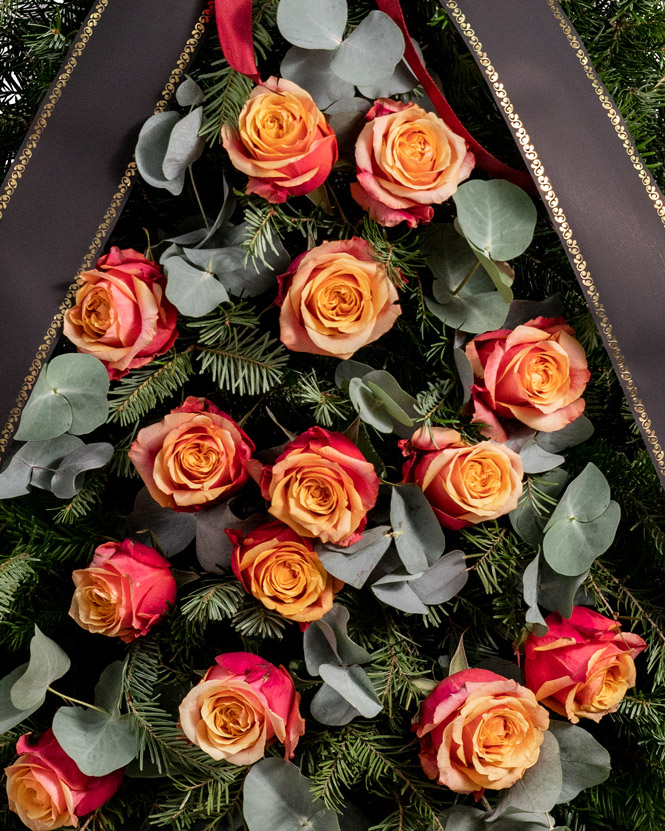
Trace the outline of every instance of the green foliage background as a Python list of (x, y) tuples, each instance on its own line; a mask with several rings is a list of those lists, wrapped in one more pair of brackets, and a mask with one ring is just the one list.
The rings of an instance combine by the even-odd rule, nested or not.
[[(227, 379), (222, 394), (209, 373), (196, 382), (196, 392), (214, 397), (268, 447), (282, 440), (264, 405), (287, 427), (297, 433), (315, 422), (338, 429), (350, 421), (349, 403), (330, 384), (333, 361), (288, 357), (272, 342), (256, 347), (257, 308), (240, 303), (183, 328), (176, 350), (117, 387), (110, 435), (117, 452), (106, 470), (89, 477), (85, 490), (65, 506), (43, 493), (0, 504), (0, 664), (10, 670), (23, 660), (35, 620), (74, 657), (74, 668), (60, 684), (63, 692), (89, 699), (102, 666), (125, 653), (117, 644), (94, 642), (67, 617), (72, 569), (86, 565), (99, 541), (117, 534), (117, 514), (129, 511), (138, 483), (129, 482), (126, 452), (139, 420), (154, 421), (168, 411), (206, 361)], [(608, 783), (583, 793), (555, 818), (575, 831), (660, 831), (665, 825), (665, 561), (665, 498), (567, 260), (543, 212), (533, 246), (517, 263), (516, 295), (540, 299), (559, 290), (568, 315), (589, 355), (592, 380), (587, 392), (587, 413), (597, 429), (593, 439), (568, 452), (566, 467), (575, 474), (592, 460), (607, 477), (624, 516), (614, 545), (593, 567), (587, 585), (599, 608), (619, 611), (623, 624), (646, 637), (651, 648), (638, 662), (638, 684), (615, 715), (590, 729), (612, 754), (614, 772)], [(298, 757), (322, 799), (339, 809), (348, 796), (359, 801), (381, 831), (441, 829), (437, 816), (451, 802), (449, 794), (425, 780), (409, 737), (410, 718), (426, 692), (426, 680), (443, 675), (435, 657), (452, 652), (463, 630), (471, 664), (498, 656), (509, 659), (524, 622), (519, 577), (534, 552), (502, 524), (488, 523), (463, 531), (462, 540), (473, 574), (462, 595), (420, 619), (383, 607), (369, 595), (346, 590), (339, 599), (351, 609), (352, 636), (374, 654), (370, 673), (386, 708), (380, 719), (328, 730), (311, 722)], [(127, 708), (139, 718), (147, 757), (181, 771), (171, 779), (127, 779), (121, 794), (84, 825), (91, 831), (126, 828), (225, 829), (238, 800), (244, 770), (219, 765), (179, 740), (171, 709), (218, 652), (257, 648), (296, 673), (306, 701), (313, 682), (305, 680), (299, 633), (240, 593), (234, 580), (208, 578), (184, 587), (176, 613), (154, 635), (132, 645), (126, 692)], [(665, 9), (661, 0), (565, 0), (564, 5), (661, 187), (665, 186)], [(3, 0), (0, 10), (0, 158), (7, 167), (89, 4), (81, 0)], [(407, 310), (391, 335), (362, 351), (359, 360), (389, 369), (420, 402), (422, 414), (438, 425), (458, 422), (459, 391), (451, 363), (451, 343), (441, 324), (427, 315), (419, 301), (417, 234), (392, 233), (387, 240), (371, 222), (364, 232), (409, 279)], [(411, 0), (406, 3), (412, 34), (424, 46), (426, 62), (439, 76), (454, 109), (476, 137), (498, 156), (519, 165), (519, 154), (468, 51), (434, 0)], [(215, 141), (218, 125), (244, 102), (248, 83), (225, 65), (213, 34), (209, 36), (192, 71), (209, 92), (207, 131), (213, 148), (206, 156), (201, 198), (212, 214), (219, 208), (224, 155)], [(192, 191), (174, 201), (138, 182), (113, 236), (115, 245), (142, 248), (145, 227), (154, 241), (174, 230), (184, 214), (197, 214)], [(346, 229), (321, 214), (289, 204), (279, 210), (251, 199), (243, 203), (252, 224), (250, 246), (258, 254), (275, 233), (284, 236), (293, 254), (318, 224), (320, 238)], [(273, 24), (276, 0), (255, 0), (256, 36), (265, 56), (282, 49)], [(391, 441), (372, 435), (392, 481), (397, 480), (399, 460)], [(0, 740), (2, 762), (11, 760), (21, 727)], [(9, 831), (22, 827), (2, 802), (0, 824)], [(35, 730), (47, 726), (53, 713), (46, 706), (29, 723)], [(368, 1), (351, 4), (358, 17), (373, 7)], [(275, 323), (273, 311), (261, 317), (261, 328)], [(275, 72), (269, 56), (264, 67)]]

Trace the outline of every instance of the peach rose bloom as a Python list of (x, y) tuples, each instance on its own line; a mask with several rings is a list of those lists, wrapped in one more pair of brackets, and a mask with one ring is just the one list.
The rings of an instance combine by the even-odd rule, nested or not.
[(94, 355), (106, 365), (110, 378), (115, 381), (127, 374), (131, 369), (143, 366), (170, 349), (176, 338), (177, 310), (165, 296), (166, 279), (160, 266), (133, 249), (121, 250), (114, 246), (109, 253), (98, 260), (96, 268), (82, 273), (79, 278), (80, 287), (77, 291), (74, 306), (65, 312), (63, 330), (66, 337), (75, 344), (79, 352)]
[(457, 793), (467, 794), (481, 792), (485, 789), (501, 790), (512, 787), (538, 760), (545, 730), (549, 728), (549, 717), (546, 710), (538, 704), (532, 692), (516, 682), (486, 670), (468, 669), (452, 675), (442, 681), (426, 699), (412, 728), (421, 740), (420, 761), (427, 776)]
[(388, 277), (384, 266), (378, 262), (376, 253), (368, 241), (355, 237), (351, 239), (323, 243), (295, 260), (280, 280), (281, 290), (276, 302), (281, 305), (280, 322), (280, 339), (285, 346), (293, 351), (332, 356), (342, 359), (350, 358), (358, 349), (376, 340), (391, 329), (401, 310), (396, 289)]
[(521, 456), (503, 445), (488, 441), (471, 444), (465, 443), (457, 431), (444, 428), (420, 429), (410, 439), (400, 440), (399, 445), (407, 459), (403, 467), (403, 482), (416, 482), (423, 491), (441, 524), (457, 531), (467, 525), (495, 519), (515, 509), (522, 491), (523, 468)]
[(576, 606), (570, 618), (565, 620), (557, 613), (549, 614), (545, 621), (549, 629), (547, 635), (540, 637), (530, 634), (525, 645), (525, 681), (538, 700), (573, 723), (585, 718), (598, 722), (605, 715), (616, 711), (627, 690), (635, 686), (636, 677), (634, 658), (648, 646), (638, 634), (621, 632), (621, 624), (586, 607)]
[(549, 432), (561, 429), (579, 417), (584, 412), (585, 402), (581, 397), (590, 377), (584, 350), (574, 336), (574, 330), (561, 318), (538, 317), (512, 329), (498, 330), (479, 335), (467, 344), (466, 353), (472, 365), (477, 382), (472, 388), (474, 407), (473, 422), (484, 422), (483, 435), (498, 441), (506, 441), (509, 435), (499, 420), (514, 419), (538, 431)]
[(266, 608), (274, 610), (287, 619), (298, 622), (310, 622), (319, 619), (332, 608), (335, 593), (341, 590), (344, 583), (327, 572), (310, 542), (297, 534), (281, 522), (277, 521), (256, 528), (243, 537), (243, 532), (227, 529), (227, 534), (235, 546), (231, 559), (233, 572), (246, 590), (259, 600)]
[(205, 677), (182, 701), (179, 708), (181, 726), (187, 738), (214, 759), (240, 765), (253, 764), (264, 756), (266, 747), (276, 740), (284, 744), (286, 760), (292, 758), (300, 736), (304, 734), (305, 725), (299, 711), (300, 695), (295, 691), (292, 679), (285, 669), (274, 665), (251, 653), (229, 653), (217, 656), (216, 666), (209, 669)]
[(228, 498), (244, 486), (248, 478), (248, 471), (260, 470), (259, 462), (252, 464), (253, 443), (231, 418), (208, 400), (189, 396), (182, 406), (176, 408), (161, 421), (140, 430), (128, 454), (153, 498), (163, 507), (169, 507), (177, 511), (198, 511), (203, 506)]
[(308, 92), (291, 81), (270, 77), (267, 81), (255, 87), (239, 116), (237, 129), (226, 124), (222, 127), (222, 142), (234, 167), (250, 176), (246, 192), (258, 194), (274, 204), (284, 202), (288, 197), (307, 194), (319, 187), (327, 178), (338, 156), (336, 136)]
[(169, 562), (154, 549), (126, 538), (122, 543), (109, 542), (99, 545), (89, 567), (73, 571), (72, 577), (76, 587), (69, 612), (70, 616), (83, 628), (93, 633), (119, 638), (127, 644), (144, 635), (162, 619), (176, 599), (176, 581), (172, 574)]
[(414, 103), (406, 104), (389, 99), (378, 99), (366, 117), (368, 121), (357, 139), (355, 155), (358, 182), (351, 185), (352, 196), (359, 205), (370, 213), (370, 217), (383, 226), (393, 226), (405, 221), (411, 227), (430, 222), (433, 216), (432, 204), (442, 204), (455, 193), (460, 182), (468, 178), (475, 164), (475, 158), (467, 149), (464, 139), (452, 131), (439, 116), (424, 110)]
[(80, 817), (97, 809), (115, 794), (122, 780), (123, 774), (121, 769), (101, 777), (91, 777), (82, 773), (71, 758), (65, 755), (50, 728), (33, 745), (28, 742), (29, 734), (22, 736), (17, 743), (17, 751), (20, 755), (14, 764), (5, 769), (9, 809), (17, 814), (25, 826), (33, 831), (45, 831), (65, 827), (78, 827)]
[(273, 466), (264, 468), (261, 488), (264, 498), (270, 501), (269, 512), (277, 519), (285, 523), (302, 537), (318, 537), (321, 541), (348, 546), (359, 539), (366, 524), (366, 514), (374, 505), (378, 496), (379, 480), (373, 467), (352, 442), (340, 433), (331, 432), (319, 427), (312, 427), (288, 444)]

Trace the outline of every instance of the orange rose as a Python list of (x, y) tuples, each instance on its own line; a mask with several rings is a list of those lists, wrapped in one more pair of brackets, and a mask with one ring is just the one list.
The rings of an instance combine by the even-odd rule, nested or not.
[(421, 741), (420, 761), (427, 776), (458, 793), (481, 792), (485, 789), (501, 790), (512, 786), (538, 761), (545, 731), (549, 726), (549, 718), (546, 710), (538, 704), (533, 693), (516, 682), (486, 670), (468, 669), (453, 674), (441, 682), (425, 700), (421, 713), (413, 727)]
[(390, 329), (401, 312), (396, 289), (387, 276), (385, 267), (377, 261), (376, 253), (370, 244), (361, 238), (355, 238), (334, 242), (325, 242), (297, 258), (280, 280), (281, 290), (277, 302), (281, 304), (280, 323), (280, 340), (290, 350), (347, 359), (363, 346), (376, 340)]
[(605, 715), (615, 711), (628, 690), (635, 685), (635, 671), (634, 658), (648, 646), (641, 637), (633, 633), (623, 633), (619, 623), (585, 607), (575, 606), (570, 619), (564, 619), (557, 613), (549, 614), (545, 621), (550, 631), (544, 636), (529, 635), (525, 645), (525, 678), (527, 686), (534, 691), (537, 699), (575, 724), (583, 717), (597, 722)]
[(261, 484), (262, 493), (271, 503), (268, 511), (303, 537), (318, 537), (322, 541), (348, 546), (360, 538), (360, 532), (366, 524), (366, 514), (374, 505), (378, 495), (379, 481), (373, 466), (350, 440), (338, 433), (331, 432), (319, 427), (313, 427), (288, 444), (272, 468), (265, 467)]
[(18, 758), (15, 763), (5, 769), (9, 809), (17, 814), (25, 826), (34, 831), (48, 831), (63, 827), (78, 827), (80, 817), (94, 811), (111, 798), (118, 789), (123, 777), (122, 769), (103, 776), (96, 777), (84, 775), (71, 758), (65, 754), (50, 728), (34, 743), (28, 742), (29, 734), (22, 736), (17, 743)]
[(176, 599), (176, 581), (172, 574), (169, 562), (154, 549), (126, 538), (122, 543), (108, 542), (97, 547), (92, 562), (87, 568), (75, 570), (72, 575), (76, 587), (69, 612), (70, 616), (83, 628), (91, 632), (119, 638), (126, 644), (145, 634), (161, 620)]
[(336, 137), (309, 94), (293, 82), (272, 77), (254, 89), (239, 116), (237, 130), (225, 124), (222, 128), (222, 143), (229, 154), (232, 165), (250, 177), (246, 193), (256, 193), (274, 204), (284, 202), (287, 197), (307, 194), (319, 187), (327, 178), (338, 156)]
[(181, 407), (176, 408), (160, 422), (140, 430), (128, 454), (138, 471), (152, 497), (162, 506), (182, 511), (197, 511), (203, 506), (230, 497), (246, 483), (252, 463), (251, 456), (255, 449), (253, 443), (232, 419), (208, 400), (189, 396)]
[(403, 467), (404, 482), (415, 482), (423, 491), (441, 524), (455, 530), (502, 516), (515, 508), (522, 491), (523, 465), (519, 455), (503, 445), (488, 441), (470, 445), (462, 441), (458, 431), (442, 428), (420, 429), (410, 439), (400, 441), (399, 445), (407, 459)]
[(186, 736), (212, 758), (239, 765), (250, 765), (264, 756), (266, 747), (277, 739), (285, 745), (284, 757), (288, 760), (293, 757), (295, 748), (305, 728), (299, 709), (300, 695), (295, 691), (292, 679), (285, 669), (274, 665), (251, 653), (227, 653), (216, 657), (216, 664), (182, 701), (179, 708), (181, 725)]
[(112, 380), (122, 378), (130, 369), (143, 366), (170, 349), (177, 335), (176, 329), (177, 311), (164, 295), (166, 279), (159, 265), (146, 259), (142, 254), (131, 249), (121, 250), (114, 246), (109, 253), (98, 260), (96, 268), (82, 273), (79, 278), (80, 287), (77, 291), (74, 307), (65, 312), (63, 332), (80, 352), (95, 355), (105, 364)]
[(475, 163), (474, 155), (467, 151), (464, 139), (453, 132), (437, 115), (427, 112), (413, 103), (406, 104), (388, 99), (378, 99), (366, 117), (369, 121), (357, 138), (355, 155), (358, 182), (351, 185), (352, 196), (359, 205), (369, 212), (372, 219), (385, 226), (394, 226), (405, 220), (410, 227), (431, 221), (433, 214), (431, 205), (445, 202), (456, 192), (458, 184), (469, 177)]
[(243, 532), (227, 529), (227, 534), (235, 546), (231, 560), (233, 572), (248, 592), (261, 601), (266, 608), (275, 610), (285, 618), (299, 622), (307, 622), (318, 620), (332, 608), (334, 594), (344, 586), (342, 581), (328, 574), (309, 541), (303, 538), (282, 523), (277, 521), (255, 528), (243, 538)]
[(497, 441), (507, 441), (508, 435), (498, 419), (514, 419), (538, 431), (551, 432), (561, 429), (581, 415), (586, 407), (581, 396), (590, 377), (584, 350), (574, 337), (574, 330), (561, 318), (538, 317), (512, 329), (497, 330), (477, 336), (467, 344), (466, 352), (478, 381), (472, 388), (474, 407), (473, 421), (486, 424), (482, 434)]

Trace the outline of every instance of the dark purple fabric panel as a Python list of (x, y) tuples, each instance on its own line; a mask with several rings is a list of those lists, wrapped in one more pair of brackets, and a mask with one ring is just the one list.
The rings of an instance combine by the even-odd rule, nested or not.
[(441, 0), (479, 65), (519, 145), (574, 268), (658, 472), (665, 488), (665, 382), (665, 205), (609, 95), (600, 82), (574, 29), (553, 0)]
[(80, 267), (93, 265), (123, 205), (133, 179), (132, 156), (140, 126), (157, 108), (164, 109), (202, 36), (205, 0), (98, 0), (91, 9), (55, 81), (40, 108), (0, 192), (0, 427), (0, 458), (6, 450), (18, 416), (41, 365), (58, 338), (61, 323), (60, 308)]

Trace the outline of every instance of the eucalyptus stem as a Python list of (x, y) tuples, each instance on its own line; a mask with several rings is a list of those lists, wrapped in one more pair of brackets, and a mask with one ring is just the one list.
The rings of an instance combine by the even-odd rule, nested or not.
[(110, 715), (106, 711), (96, 706), (61, 693), (48, 685), (47, 690), (59, 697), (67, 703), (74, 705), (79, 705), (99, 712), (105, 715)]
[(480, 261), (477, 260), (462, 281), (458, 287), (451, 292), (452, 296), (456, 296), (467, 283), (468, 281), (473, 275), (480, 265)]
[(206, 231), (210, 231), (210, 227), (203, 207), (202, 203), (195, 181), (191, 165), (187, 167), (189, 173), (190, 179), (197, 203), (203, 219), (205, 225)]

